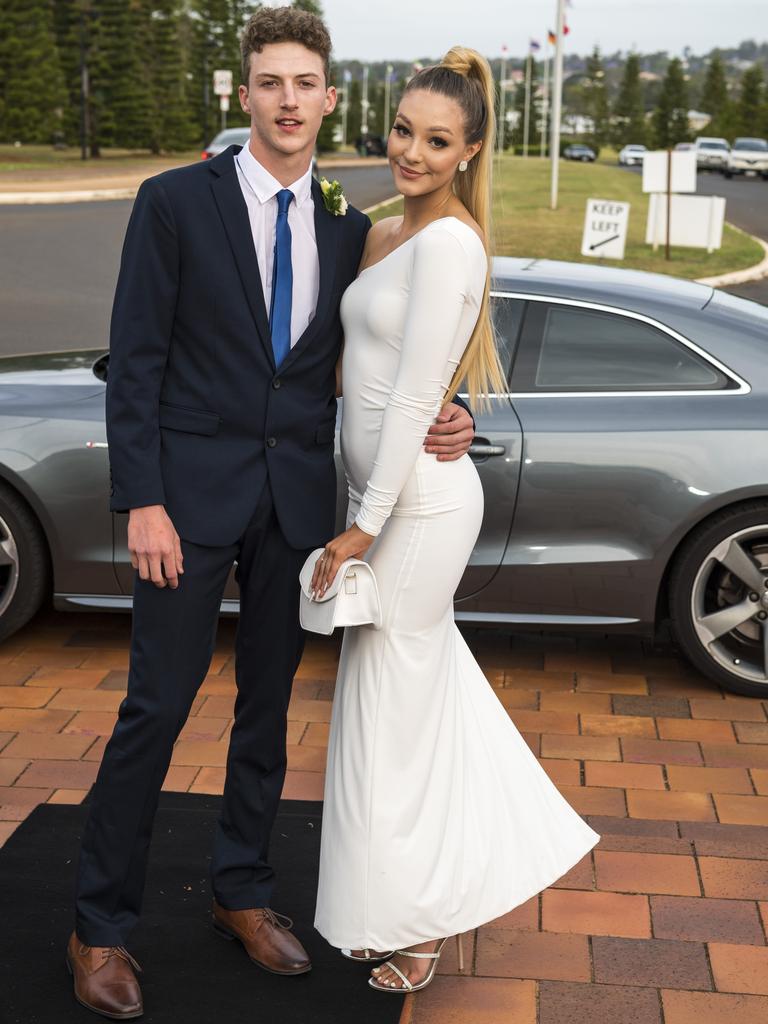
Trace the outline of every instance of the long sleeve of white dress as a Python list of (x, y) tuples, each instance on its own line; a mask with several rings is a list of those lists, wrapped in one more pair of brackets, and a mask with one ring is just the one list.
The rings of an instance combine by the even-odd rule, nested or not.
[[(472, 332), (479, 307), (478, 279), (484, 280), (485, 260), (478, 245), (472, 255), (450, 227), (435, 222), (416, 237), (413, 245), (409, 298), (396, 379), (384, 411), (376, 457), (355, 522), (368, 534), (377, 537), (391, 513), (421, 451), (427, 431), (439, 411), (445, 394)], [(468, 302), (474, 307), (474, 316), (466, 317)]]

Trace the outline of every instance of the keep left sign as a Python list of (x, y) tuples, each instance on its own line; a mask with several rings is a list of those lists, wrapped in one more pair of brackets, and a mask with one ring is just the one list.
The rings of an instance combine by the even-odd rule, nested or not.
[(630, 205), (629, 203), (606, 199), (588, 198), (587, 203), (581, 251), (582, 256), (618, 259), (623, 259), (624, 255)]

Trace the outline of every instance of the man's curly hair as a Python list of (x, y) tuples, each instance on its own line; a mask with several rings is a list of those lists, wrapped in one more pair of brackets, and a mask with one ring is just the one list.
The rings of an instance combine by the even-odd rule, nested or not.
[(242, 84), (248, 85), (250, 66), (250, 55), (254, 52), (261, 53), (265, 45), (284, 42), (298, 42), (321, 57), (324, 64), (326, 84), (330, 84), (330, 68), (331, 40), (325, 24), (318, 16), (297, 8), (284, 6), (277, 8), (262, 8), (252, 15), (246, 25), (241, 38), (241, 68)]

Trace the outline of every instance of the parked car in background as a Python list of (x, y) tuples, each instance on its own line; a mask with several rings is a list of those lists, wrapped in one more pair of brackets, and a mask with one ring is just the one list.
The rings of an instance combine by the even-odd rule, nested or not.
[(564, 148), (563, 155), (565, 159), (574, 160), (585, 162), (592, 162), (596, 160), (596, 153), (591, 147), (581, 144), (570, 144)]
[(714, 137), (697, 137), (695, 142), (697, 169), (716, 170), (722, 171), (727, 166), (730, 146), (726, 139)]
[(748, 176), (762, 175), (764, 179), (768, 180), (768, 140), (761, 138), (741, 137), (735, 139), (724, 173), (727, 178), (741, 174)]
[(209, 159), (226, 149), (231, 145), (243, 146), (247, 144), (250, 137), (250, 126), (226, 129), (218, 133), (201, 153), (201, 159)]
[[(250, 127), (239, 127), (225, 130), (216, 135), (209, 145), (201, 153), (201, 159), (209, 159), (217, 155), (232, 145), (242, 146), (247, 145), (250, 137)], [(316, 154), (312, 161), (312, 176), (319, 181), (319, 172)]]
[(626, 166), (631, 166), (643, 163), (644, 156), (647, 151), (647, 147), (639, 144), (628, 144), (621, 149), (618, 156), (618, 164)]
[(679, 152), (682, 151), (691, 151), (695, 149), (694, 143), (688, 142), (679, 142), (674, 146), (674, 150)]
[[(699, 670), (727, 689), (768, 699), (768, 308), (686, 280), (616, 268), (519, 258), (496, 258), (493, 267), (492, 308), (507, 385), (486, 411), (476, 410), (476, 436), (470, 453), (486, 495), (482, 530), (456, 596), (457, 621), (519, 629), (615, 632), (650, 635), (669, 622), (682, 651)], [(104, 413), (108, 354), (91, 351), (0, 358), (0, 640), (21, 627), (51, 594), (57, 609), (130, 610), (134, 576), (127, 550), (127, 517), (109, 512), (109, 469)], [(347, 501), (336, 435), (338, 528), (343, 530)], [(237, 587), (230, 579), (221, 611), (237, 612)], [(206, 434), (212, 419), (227, 421), (226, 404), (204, 410)], [(160, 429), (201, 430), (195, 417)]]

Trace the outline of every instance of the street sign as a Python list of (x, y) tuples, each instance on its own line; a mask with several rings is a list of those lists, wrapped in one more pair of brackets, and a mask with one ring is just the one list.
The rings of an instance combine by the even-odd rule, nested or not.
[(220, 109), (221, 111), (225, 112), (229, 111), (230, 107), (230, 101), (228, 95), (220, 95), (219, 99)]
[(213, 71), (213, 90), (216, 95), (223, 96), (228, 96), (232, 94), (233, 88), (233, 78), (232, 71), (227, 69), (219, 69)]
[(587, 203), (581, 251), (582, 256), (618, 259), (623, 259), (627, 232), (630, 204), (613, 200), (590, 198)]
[[(692, 150), (673, 151), (669, 154), (667, 150), (647, 151), (643, 156), (642, 192), (687, 193), (696, 192), (697, 185), (696, 176), (696, 152)], [(669, 161), (671, 164), (671, 185), (668, 187), (667, 170)]]

